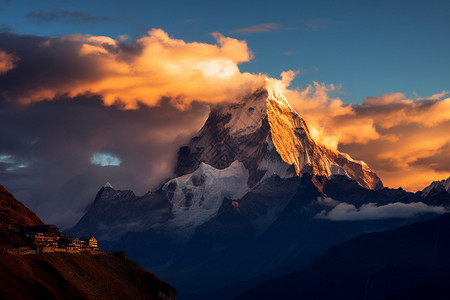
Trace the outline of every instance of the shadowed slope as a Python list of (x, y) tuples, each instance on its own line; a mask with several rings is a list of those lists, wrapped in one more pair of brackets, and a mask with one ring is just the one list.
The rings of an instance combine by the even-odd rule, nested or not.
[(362, 235), (338, 246), (333, 247), (315, 261), (303, 271), (293, 273), (267, 282), (240, 295), (237, 299), (368, 299), (450, 299), (450, 287), (448, 283), (450, 275), (450, 214), (445, 214), (433, 220), (417, 223), (390, 231)]

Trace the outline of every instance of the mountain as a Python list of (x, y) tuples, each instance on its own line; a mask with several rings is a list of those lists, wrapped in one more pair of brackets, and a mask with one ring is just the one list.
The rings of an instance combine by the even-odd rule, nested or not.
[(181, 228), (180, 236), (185, 236), (186, 228), (192, 234), (196, 227), (216, 216), (224, 198), (239, 199), (272, 176), (278, 176), (283, 179), (301, 177), (305, 174), (312, 177), (314, 184), (321, 190), (325, 181), (335, 175), (342, 175), (352, 179), (363, 187), (370, 189), (379, 189), (383, 187), (381, 180), (364, 162), (353, 160), (349, 155), (328, 149), (317, 144), (312, 138), (305, 122), (290, 106), (285, 97), (274, 89), (264, 87), (247, 96), (235, 103), (219, 105), (213, 108), (203, 127), (191, 140), (187, 145), (180, 148), (175, 171), (175, 177), (161, 184), (161, 188), (155, 192), (150, 192), (143, 196), (137, 196), (131, 191), (116, 191), (108, 184), (100, 190), (93, 204), (72, 231), (78, 233), (94, 230), (101, 238), (109, 240), (117, 238), (129, 231), (141, 231), (151, 228), (165, 220), (174, 228)]
[[(201, 163), (207, 164), (217, 169), (227, 169), (233, 162), (240, 161), (248, 172), (247, 184), (250, 188), (275, 173), (284, 178), (299, 176), (306, 173), (319, 177), (324, 177), (328, 178), (333, 175), (344, 175), (354, 180), (364, 187), (371, 189), (379, 189), (383, 187), (382, 182), (370, 168), (362, 161), (355, 161), (346, 154), (331, 150), (319, 145), (312, 139), (305, 121), (294, 111), (285, 98), (275, 88), (265, 87), (242, 99), (237, 103), (220, 105), (214, 108), (202, 129), (193, 137), (188, 145), (181, 148), (178, 154), (178, 162), (176, 168), (177, 177), (191, 173), (198, 169)], [(316, 183), (319, 187), (321, 179), (316, 179)]]
[(201, 296), (211, 299), (228, 299), (252, 285), (305, 267), (316, 257), (322, 254), (330, 247), (363, 233), (387, 230), (436, 216), (446, 211), (445, 206), (450, 204), (436, 197), (431, 203), (429, 197), (396, 189), (384, 188), (380, 179), (364, 162), (352, 159), (349, 155), (325, 148), (312, 138), (306, 123), (290, 106), (285, 98), (269, 82), (267, 86), (231, 103), (214, 106), (204, 126), (178, 151), (174, 177), (162, 182), (158, 188), (139, 197), (131, 191), (116, 190), (111, 187), (102, 187), (91, 206), (71, 232), (75, 234), (93, 233), (100, 238), (102, 247), (108, 249), (123, 249), (135, 260), (175, 286), (182, 299), (197, 299)]
[(0, 248), (11, 247), (17, 247), (27, 245), (21, 233), (23, 233), (27, 227), (44, 224), (35, 213), (30, 210), (17, 200), (0, 184)]
[(365, 234), (342, 244), (331, 248), (305, 269), (264, 283), (241, 294), (234, 299), (256, 299), (260, 300), (269, 299), (426, 299), (450, 299), (450, 287), (448, 283), (450, 276), (450, 214), (445, 214), (435, 219), (414, 224), (385, 232)]
[(31, 226), (44, 224), (35, 214), (12, 196), (4, 187), (0, 185), (0, 284), (0, 299), (155, 299), (168, 300), (175, 299), (177, 294), (175, 289), (135, 263), (123, 256), (120, 257), (111, 253), (98, 252), (94, 255), (80, 253), (74, 254), (65, 252), (49, 253), (38, 255), (17, 255), (13, 248), (27, 246), (27, 242), (24, 237), (25, 230)]
[(440, 181), (434, 181), (428, 186), (421, 191), (421, 196), (424, 197), (425, 197), (431, 193), (441, 192), (445, 192), (450, 193), (450, 177), (446, 178), (448, 179), (444, 179)]

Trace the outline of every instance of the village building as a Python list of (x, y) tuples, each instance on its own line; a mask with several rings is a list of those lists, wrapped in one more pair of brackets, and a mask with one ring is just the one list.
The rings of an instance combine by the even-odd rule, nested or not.
[(98, 241), (95, 237), (91, 236), (87, 237), (83, 237), (79, 238), (79, 239), (85, 247), (92, 248), (98, 248)]
[(95, 237), (91, 236), (87, 237), (82, 237), (76, 238), (72, 241), (72, 245), (71, 246), (75, 248), (84, 248), (97, 249), (98, 247), (98, 241)]
[[(94, 236), (78, 237), (72, 240), (71, 240), (69, 235), (61, 232), (59, 230), (55, 225), (38, 225), (30, 228), (28, 232), (25, 233), (25, 237), (28, 238), (29, 242), (38, 248), (43, 247), (50, 247), (63, 249), (80, 250), (100, 250), (98, 247), (98, 241)], [(45, 251), (49, 251), (48, 249)]]
[(58, 244), (59, 236), (51, 235), (52, 234), (37, 233), (34, 237), (34, 241), (35, 245), (40, 246), (58, 246)]

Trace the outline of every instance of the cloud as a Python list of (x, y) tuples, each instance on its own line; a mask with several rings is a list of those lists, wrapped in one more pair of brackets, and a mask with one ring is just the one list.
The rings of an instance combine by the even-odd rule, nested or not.
[(85, 209), (93, 200), (98, 190), (108, 181), (117, 189), (132, 189), (136, 194), (141, 195), (156, 187), (163, 180), (172, 176), (175, 166), (176, 152), (203, 124), (209, 112), (208, 106), (195, 102), (183, 112), (169, 104), (169, 99), (162, 100), (158, 106), (150, 107), (144, 105), (135, 110), (123, 110), (119, 104), (105, 107), (100, 97), (87, 95), (74, 98), (60, 97), (50, 101), (36, 102), (24, 107), (17, 107), (14, 103), (0, 102), (0, 135), (2, 139), (0, 146), (0, 173), (1, 183), (21, 201), (31, 208), (47, 223), (55, 223), (62, 227), (72, 226), (83, 214)]
[(447, 141), (447, 143), (441, 147), (431, 152), (434, 153), (428, 156), (420, 157), (415, 160), (411, 164), (415, 166), (422, 166), (431, 170), (447, 172), (450, 170), (450, 141)]
[(93, 23), (108, 22), (115, 21), (114, 19), (107, 17), (102, 17), (94, 16), (90, 14), (85, 12), (75, 11), (50, 11), (46, 12), (40, 11), (32, 11), (25, 15), (25, 17), (36, 23), (40, 23), (60, 21), (66, 23)]
[(387, 204), (388, 205), (378, 206), (374, 203), (365, 204), (358, 208), (351, 204), (341, 202), (329, 211), (323, 210), (316, 216), (316, 218), (332, 220), (333, 221), (350, 221), (375, 220), (393, 218), (409, 218), (418, 215), (428, 213), (442, 214), (448, 211), (443, 206), (429, 206), (421, 202), (411, 203), (403, 203), (399, 202)]
[(322, 206), (331, 207), (335, 207), (341, 203), (341, 202), (330, 197), (322, 198), (323, 197), (318, 197), (317, 199), (317, 203)]
[(379, 96), (365, 97), (363, 102), (359, 104), (348, 104), (340, 99), (341, 90), (339, 85), (314, 82), (303, 89), (289, 89), (289, 84), (292, 80), (294, 73), (290, 73), (289, 80), (281, 80), (284, 85), (284, 93), (291, 105), (306, 121), (312, 135), (316, 141), (332, 149), (338, 149), (343, 152), (349, 153), (353, 158), (365, 161), (381, 178), (386, 186), (393, 187), (402, 187), (410, 191), (421, 190), (432, 180), (439, 180), (450, 176), (450, 164), (447, 163), (449, 155), (446, 151), (450, 140), (450, 98), (446, 98), (446, 91), (425, 98), (409, 99), (402, 93), (387, 93)]
[(438, 100), (442, 98), (446, 95), (450, 93), (450, 91), (447, 91), (443, 90), (442, 92), (438, 93), (435, 94), (429, 97), (425, 98), (418, 98), (418, 100)]
[(266, 32), (270, 32), (279, 30), (283, 29), (281, 25), (277, 23), (265, 23), (261, 24), (255, 25), (249, 27), (239, 28), (232, 31), (232, 33), (239, 34), (248, 34)]
[(174, 105), (181, 107), (189, 106), (192, 101), (199, 101), (211, 103), (230, 100), (261, 86), (265, 76), (239, 72), (238, 64), (250, 61), (253, 55), (248, 48), (246, 42), (224, 36), (218, 33), (213, 33), (215, 44), (193, 42), (189, 43), (171, 37), (161, 29), (153, 29), (146, 35), (128, 44), (103, 36), (78, 35), (47, 38), (28, 36), (0, 35), (0, 47), (15, 49), (16, 53), (28, 64), (17, 64), (15, 76), (6, 77), (0, 84), (4, 99), (25, 104), (53, 98), (58, 95), (67, 95), (71, 97), (87, 93), (100, 94), (106, 106), (121, 102), (126, 109), (136, 108), (141, 103), (156, 106), (162, 97), (170, 97)]
[(8, 53), (5, 51), (0, 50), (0, 75), (2, 75), (15, 68), (16, 66), (16, 64), (19, 60), (19, 58), (15, 55), (11, 53)]

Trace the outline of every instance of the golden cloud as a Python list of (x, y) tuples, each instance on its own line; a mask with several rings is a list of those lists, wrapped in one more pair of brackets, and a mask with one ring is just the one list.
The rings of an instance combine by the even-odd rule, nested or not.
[(65, 94), (71, 97), (86, 93), (92, 93), (101, 95), (106, 105), (111, 105), (120, 101), (127, 109), (135, 108), (141, 103), (156, 105), (164, 96), (173, 99), (173, 104), (181, 108), (195, 101), (214, 103), (234, 99), (244, 93), (260, 87), (264, 79), (262, 75), (239, 72), (238, 64), (250, 61), (253, 56), (245, 41), (225, 37), (219, 33), (213, 33), (216, 44), (188, 42), (170, 37), (167, 33), (160, 29), (152, 29), (147, 35), (136, 40), (129, 46), (108, 37), (76, 35), (52, 39), (42, 44), (49, 51), (62, 44), (77, 50), (74, 57), (68, 58), (86, 65), (78, 74), (58, 83), (50, 82), (29, 89), (25, 92), (13, 95), (4, 94), (6, 98), (25, 103), (51, 99), (60, 94)]
[(292, 72), (286, 72), (281, 75), (281, 81), (285, 86), (284, 92), (291, 104), (305, 119), (309, 125), (311, 133), (318, 142), (330, 148), (349, 153), (354, 158), (363, 160), (371, 166), (382, 179), (386, 186), (393, 187), (402, 187), (409, 190), (418, 190), (423, 188), (434, 180), (440, 180), (450, 176), (450, 160), (447, 154), (450, 142), (450, 98), (442, 98), (449, 93), (445, 91), (426, 98), (408, 99), (403, 93), (389, 93), (374, 97), (365, 97), (363, 103), (350, 105), (343, 102), (340, 98), (331, 96), (331, 92), (337, 92), (339, 87), (332, 84), (315, 83), (302, 90), (294, 90), (286, 88), (296, 74)]
[(11, 53), (9, 53), (3, 50), (0, 50), (0, 75), (2, 75), (15, 68), (16, 67), (15, 63), (20, 60), (19, 59), (17, 56)]

